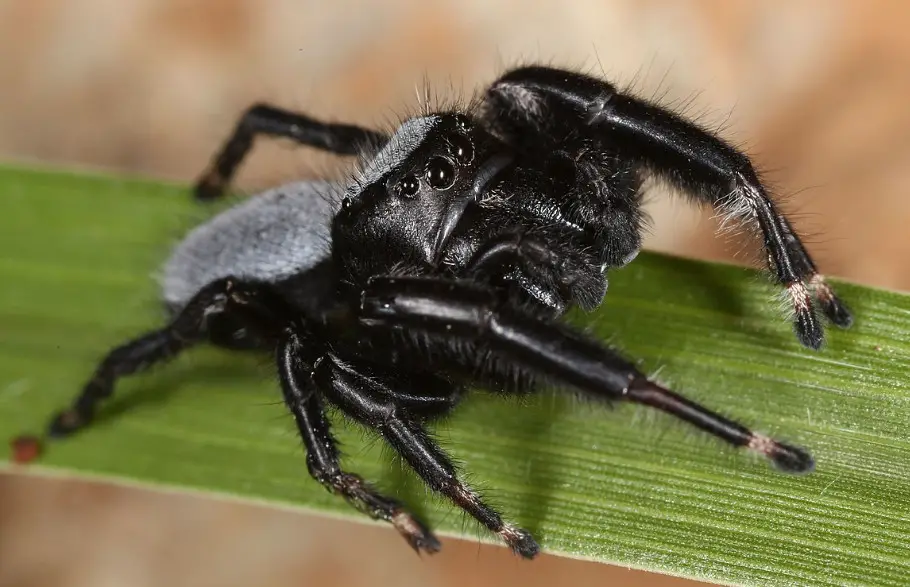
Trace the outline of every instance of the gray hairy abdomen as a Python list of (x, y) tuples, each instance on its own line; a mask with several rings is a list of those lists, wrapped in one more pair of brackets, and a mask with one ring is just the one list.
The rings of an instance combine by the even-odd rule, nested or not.
[(161, 271), (161, 284), (165, 302), (175, 310), (183, 306), (204, 286), (217, 279), (232, 276), (244, 279), (272, 282), (280, 280), (310, 268), (330, 254), (330, 222), (344, 189), (341, 185), (315, 181), (289, 184), (249, 198), (193, 229), (175, 249)]

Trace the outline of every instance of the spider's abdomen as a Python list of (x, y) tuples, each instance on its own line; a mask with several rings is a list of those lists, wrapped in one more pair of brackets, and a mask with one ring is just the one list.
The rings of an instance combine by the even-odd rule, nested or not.
[(330, 222), (344, 187), (328, 182), (300, 182), (286, 185), (249, 198), (193, 229), (175, 249), (162, 269), (160, 281), (164, 300), (170, 308), (179, 309), (205, 285), (217, 279), (232, 276), (253, 281), (275, 282), (309, 269), (330, 255)]

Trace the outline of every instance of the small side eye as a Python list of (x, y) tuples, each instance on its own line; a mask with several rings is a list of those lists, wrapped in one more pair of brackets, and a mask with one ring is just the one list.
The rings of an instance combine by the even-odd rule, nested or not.
[(437, 156), (429, 160), (426, 170), (426, 177), (429, 185), (438, 190), (444, 190), (450, 188), (455, 182), (456, 175), (454, 166), (452, 162), (446, 158)]
[(353, 202), (352, 198), (348, 197), (344, 197), (341, 202), (341, 206), (342, 210), (347, 210), (352, 206)]
[(470, 164), (474, 157), (474, 149), (470, 140), (462, 135), (453, 135), (448, 139), (450, 152), (458, 164)]
[(420, 184), (418, 178), (413, 175), (408, 175), (404, 177), (396, 184), (395, 189), (396, 193), (400, 196), (407, 197), (413, 197), (419, 190)]

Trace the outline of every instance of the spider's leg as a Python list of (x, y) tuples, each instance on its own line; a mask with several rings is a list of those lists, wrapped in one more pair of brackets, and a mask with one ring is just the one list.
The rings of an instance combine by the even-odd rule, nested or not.
[(795, 329), (800, 342), (811, 348), (821, 347), (824, 332), (814, 312), (813, 291), (825, 315), (838, 326), (847, 327), (853, 322), (850, 312), (818, 272), (802, 242), (772, 200), (748, 157), (711, 133), (665, 109), (619, 91), (608, 83), (585, 75), (543, 67), (529, 67), (511, 71), (495, 82), (487, 92), (486, 101), (493, 124), (503, 128), (520, 142), (523, 133), (543, 140), (566, 134), (566, 129), (592, 133), (618, 152), (635, 160), (642, 170), (657, 174), (697, 201), (709, 204), (726, 217), (744, 221), (761, 231), (770, 266), (777, 280), (787, 289), (795, 314)]
[(737, 447), (744, 447), (768, 457), (779, 468), (788, 472), (807, 472), (813, 469), (813, 459), (803, 450), (777, 441), (711, 411), (649, 380), (631, 363), (612, 350), (558, 322), (544, 320), (513, 308), (498, 298), (495, 292), (471, 283), (429, 278), (400, 278), (382, 277), (371, 280), (362, 297), (362, 320), (366, 325), (403, 328), (413, 333), (436, 336), (441, 345), (460, 339), (482, 345), (493, 354), (530, 373), (575, 387), (589, 394), (611, 400), (622, 400), (652, 406), (690, 423)]
[(201, 289), (165, 327), (149, 332), (111, 350), (100, 363), (71, 406), (53, 417), (47, 433), (53, 437), (62, 437), (72, 434), (89, 423), (94, 415), (100, 402), (112, 395), (116, 381), (122, 377), (146, 370), (153, 365), (172, 359), (181, 352), (207, 339), (206, 318), (211, 313), (224, 311), (230, 295), (241, 296), (246, 290), (253, 291), (257, 286), (243, 283), (232, 278), (217, 280)]
[(387, 136), (379, 132), (354, 125), (323, 122), (298, 113), (288, 111), (264, 104), (258, 104), (249, 108), (238, 121), (232, 134), (213, 160), (210, 166), (197, 182), (195, 189), (196, 198), (202, 200), (216, 199), (221, 196), (245, 156), (249, 151), (257, 135), (263, 135), (288, 138), (302, 145), (310, 146), (342, 155), (355, 155), (365, 148), (378, 146), (386, 142)]
[[(343, 497), (351, 504), (371, 517), (391, 523), (412, 547), (419, 552), (436, 553), (440, 548), (440, 542), (427, 527), (397, 501), (382, 495), (359, 476), (342, 470), (337, 442), (333, 436), (320, 398), (311, 379), (310, 367), (303, 364), (304, 349), (297, 334), (289, 334), (279, 347), (277, 354), (278, 370), (285, 401), (293, 415), (306, 449), (308, 470), (312, 476), (330, 491)], [(317, 359), (317, 370), (324, 360)]]
[(502, 517), (482, 500), (478, 493), (461, 480), (451, 460), (415, 419), (392, 399), (394, 391), (384, 389), (384, 382), (376, 376), (367, 376), (332, 355), (326, 355), (315, 369), (313, 377), (320, 389), (347, 414), (361, 423), (378, 431), (383, 437), (408, 463), (431, 488), (445, 496), (492, 531), (500, 536), (513, 551), (526, 558), (533, 558), (539, 551), (539, 546), (527, 531), (503, 521)]

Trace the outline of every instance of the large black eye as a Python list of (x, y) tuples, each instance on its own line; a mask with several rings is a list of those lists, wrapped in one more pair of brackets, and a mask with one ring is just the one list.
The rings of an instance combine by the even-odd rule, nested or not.
[(395, 188), (397, 194), (406, 197), (412, 197), (418, 193), (420, 185), (418, 178), (413, 175), (407, 175), (398, 182)]
[(455, 169), (453, 163), (446, 158), (437, 156), (429, 160), (426, 170), (426, 177), (429, 184), (435, 189), (442, 190), (450, 188), (455, 182)]
[(474, 149), (470, 140), (462, 135), (453, 135), (448, 140), (450, 147), (450, 151), (457, 163), (464, 164), (468, 164), (474, 159)]

